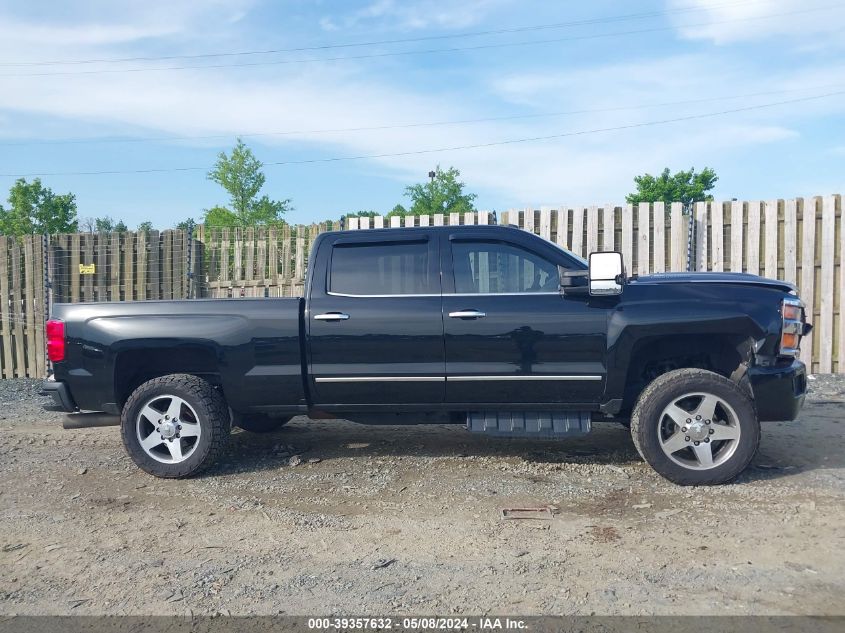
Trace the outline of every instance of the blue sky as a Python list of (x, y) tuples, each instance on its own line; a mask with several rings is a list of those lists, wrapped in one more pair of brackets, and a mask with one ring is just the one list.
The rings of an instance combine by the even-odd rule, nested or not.
[[(225, 192), (204, 178), (218, 151), (230, 148), (240, 133), (266, 165), (265, 194), (293, 200), (292, 222), (320, 221), (363, 208), (386, 212), (402, 201), (405, 185), (422, 180), (434, 164), (457, 166), (481, 209), (623, 201), (637, 173), (710, 166), (718, 172), (717, 198), (759, 199), (824, 194), (845, 191), (845, 94), (795, 101), (845, 90), (845, 2), (834, 0), (658, 0), (637, 2), (497, 0), (227, 1), (87, 0), (25, 3), (3, 0), (0, 6), (0, 175), (2, 199), (17, 174), (40, 174), (53, 191), (76, 193), (80, 217), (111, 215), (133, 226), (146, 219), (162, 229), (226, 200)], [(415, 39), (411, 41), (288, 52), (215, 57), (188, 57), (208, 54), (318, 47)], [(386, 155), (557, 135), (552, 139), (394, 156)], [(657, 125), (653, 122), (783, 102), (790, 103)], [(85, 171), (132, 171), (148, 169), (166, 171), (91, 175), (46, 175)], [(155, 58), (120, 62), (68, 63), (68, 61)], [(629, 129), (565, 136), (571, 133), (639, 125)], [(319, 162), (333, 157), (378, 156), (359, 160)], [(206, 66), (176, 70), (151, 70), (175, 66)], [(517, 32), (476, 34), (538, 26)], [(442, 122), (449, 125), (394, 126)]]

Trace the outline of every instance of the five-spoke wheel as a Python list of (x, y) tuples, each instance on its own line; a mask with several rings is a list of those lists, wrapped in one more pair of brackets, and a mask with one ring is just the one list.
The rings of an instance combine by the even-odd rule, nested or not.
[(197, 413), (186, 400), (174, 395), (163, 395), (152, 398), (141, 410), (137, 417), (136, 427), (137, 437), (143, 450), (155, 460), (165, 463), (177, 463), (189, 458), (198, 445), (202, 432)]
[(741, 430), (736, 413), (726, 401), (712, 394), (706, 393), (688, 393), (676, 399), (664, 408), (657, 430), (660, 445), (666, 455), (677, 464), (691, 469), (708, 469), (716, 467), (730, 459), (739, 444)]
[(230, 434), (230, 413), (221, 394), (208, 382), (196, 376), (185, 374), (172, 374), (147, 381), (133, 391), (123, 408), (121, 426), (123, 441), (129, 455), (138, 466), (147, 472), (159, 477), (178, 478), (193, 475), (213, 464), (224, 450)]

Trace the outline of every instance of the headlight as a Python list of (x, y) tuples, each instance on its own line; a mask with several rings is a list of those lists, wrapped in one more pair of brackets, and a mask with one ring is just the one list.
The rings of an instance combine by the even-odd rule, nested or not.
[(800, 300), (788, 298), (783, 300), (781, 312), (782, 314), (782, 330), (779, 351), (780, 355), (794, 357), (798, 355), (801, 336), (804, 332), (804, 308), (803, 304)]
[(782, 310), (783, 320), (795, 320), (800, 321), (802, 318), (803, 309), (800, 306), (788, 304), (785, 301)]

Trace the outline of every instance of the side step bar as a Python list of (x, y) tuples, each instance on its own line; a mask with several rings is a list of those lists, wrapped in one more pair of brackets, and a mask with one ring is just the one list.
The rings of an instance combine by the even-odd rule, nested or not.
[(591, 431), (591, 411), (541, 411), (535, 412), (477, 411), (467, 413), (467, 429), (472, 432), (504, 437), (561, 437), (585, 435)]
[(64, 429), (75, 429), (95, 427), (120, 426), (121, 422), (120, 416), (99, 412), (79, 412), (65, 415), (62, 424)]

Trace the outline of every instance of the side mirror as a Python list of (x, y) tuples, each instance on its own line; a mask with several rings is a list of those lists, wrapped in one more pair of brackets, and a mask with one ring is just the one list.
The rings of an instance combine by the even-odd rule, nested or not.
[(623, 285), (625, 281), (625, 274), (622, 254), (618, 252), (594, 252), (589, 255), (589, 295), (594, 296), (604, 296), (621, 294)]

